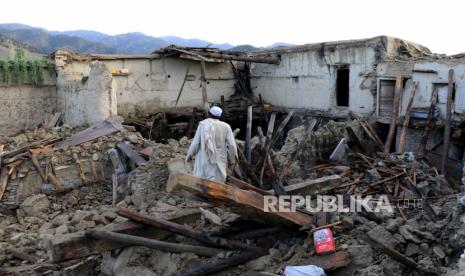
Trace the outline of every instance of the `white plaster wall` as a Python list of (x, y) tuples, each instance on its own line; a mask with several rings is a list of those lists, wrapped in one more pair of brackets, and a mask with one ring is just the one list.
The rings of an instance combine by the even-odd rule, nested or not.
[[(154, 112), (162, 108), (169, 108), (174, 106), (189, 64), (189, 79), (185, 84), (177, 107), (202, 107), (202, 97), (200, 75), (200, 66), (199, 62), (176, 58), (162, 58), (153, 60), (145, 59), (129, 60), (107, 61), (102, 61), (111, 69), (129, 69), (129, 76), (114, 76), (112, 86), (116, 94), (118, 106), (118, 114), (123, 116), (133, 112), (137, 109), (143, 112), (148, 113)], [(206, 70), (207, 88), (208, 100), (211, 102), (215, 101), (218, 102), (223, 94), (227, 99), (234, 91), (234, 76), (229, 63), (206, 63)]]
[[(281, 61), (280, 65), (258, 64), (253, 64), (251, 71), (251, 82), (255, 95), (262, 94), (265, 101), (277, 106), (292, 108), (302, 108), (326, 111), (351, 111), (360, 115), (366, 115), (372, 113), (374, 109), (374, 96), (372, 92), (375, 79), (372, 73), (375, 60), (375, 50), (368, 47), (355, 47), (351, 48), (337, 49), (330, 51), (326, 50), (323, 58), (317, 50), (308, 50), (303, 52), (285, 53), (281, 54)], [(334, 66), (338, 64), (350, 64), (349, 89), (349, 107), (336, 107), (336, 71)]]

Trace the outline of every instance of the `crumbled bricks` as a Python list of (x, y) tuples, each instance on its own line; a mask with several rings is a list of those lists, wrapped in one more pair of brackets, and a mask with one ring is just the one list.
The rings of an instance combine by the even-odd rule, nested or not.
[[(400, 155), (376, 153), (370, 154), (368, 161), (361, 161), (357, 154), (349, 152), (349, 162), (315, 170), (315, 165), (321, 162), (326, 163), (331, 152), (342, 138), (348, 139), (350, 146), (352, 141), (346, 130), (349, 124), (359, 137), (364, 137), (356, 121), (338, 122), (330, 121), (313, 133), (283, 182), (284, 186), (338, 175), (338, 184), (323, 192), (327, 194), (340, 194), (352, 187), (337, 188), (339, 184), (350, 183), (360, 177), (364, 182), (353, 187), (352, 194), (363, 193), (368, 184), (385, 179), (393, 168), (404, 168), (409, 174), (415, 170), (417, 186), (423, 196), (433, 198), (430, 202), (438, 217), (437, 222), (432, 222), (422, 208), (407, 208), (403, 210), (406, 220), (396, 210), (392, 213), (376, 213), (380, 221), (369, 220), (358, 213), (332, 213), (329, 223), (343, 221), (332, 228), (338, 250), (348, 251), (351, 263), (344, 270), (345, 275), (421, 275), (389, 257), (378, 249), (374, 248), (366, 241), (367, 237), (377, 240), (410, 258), (424, 271), (439, 275), (453, 272), (465, 245), (465, 230), (464, 209), (453, 195), (445, 195), (439, 187), (445, 180), (437, 175), (435, 169), (407, 154)], [(54, 166), (73, 166), (76, 171), (72, 153), (77, 154), (80, 159), (106, 162), (108, 173), (103, 181), (77, 185), (65, 193), (38, 193), (29, 195), (20, 201), (16, 216), (0, 215), (0, 266), (10, 267), (27, 263), (11, 254), (11, 248), (17, 248), (47, 261), (47, 254), (44, 241), (55, 236), (96, 229), (112, 223), (126, 220), (116, 214), (112, 206), (112, 190), (109, 178), (113, 170), (105, 153), (120, 141), (129, 141), (138, 151), (149, 146), (153, 149), (150, 159), (130, 172), (128, 182), (131, 191), (117, 202), (117, 207), (129, 207), (150, 215), (168, 217), (184, 210), (202, 208), (200, 219), (187, 225), (193, 229), (212, 234), (234, 231), (238, 226), (253, 225), (250, 221), (243, 222), (241, 217), (226, 208), (213, 208), (204, 202), (167, 193), (165, 189), (170, 173), (177, 171), (191, 172), (193, 164), (183, 162), (191, 141), (185, 137), (179, 140), (168, 139), (166, 143), (149, 143), (132, 128), (126, 128), (120, 132), (73, 147), (41, 156), (40, 161), (46, 163), (50, 159)], [(146, 275), (168, 275), (192, 265), (206, 263), (209, 259), (191, 253), (169, 253), (138, 246), (129, 246), (121, 250), (101, 253), (92, 268), (102, 275), (125, 275), (139, 273)], [(249, 272), (269, 274), (280, 273), (286, 265), (308, 265), (309, 258), (317, 256), (314, 249), (312, 236), (305, 232), (293, 230), (283, 230), (272, 235), (248, 240), (249, 244), (270, 248), (266, 255), (228, 270), (236, 275)], [(9, 150), (28, 143), (52, 137), (68, 137), (77, 130), (63, 126), (50, 132), (38, 130), (33, 134), (27, 133), (12, 137), (0, 137)], [(281, 149), (273, 149), (274, 162), (278, 171), (285, 165), (306, 129), (302, 126), (289, 131)], [(6, 201), (17, 202), (15, 183), (11, 181), (7, 187)], [(172, 235), (164, 241), (191, 243), (188, 238)], [(401, 190), (398, 195), (407, 198), (415, 198), (410, 190)], [(210, 259), (219, 260), (232, 256), (230, 251)], [(22, 172), (27, 173), (24, 168), (17, 171), (19, 179)], [(35, 169), (31, 166), (26, 166), (29, 173)], [(382, 192), (381, 185), (374, 195)], [(65, 263), (62, 267), (69, 267), (70, 263)]]

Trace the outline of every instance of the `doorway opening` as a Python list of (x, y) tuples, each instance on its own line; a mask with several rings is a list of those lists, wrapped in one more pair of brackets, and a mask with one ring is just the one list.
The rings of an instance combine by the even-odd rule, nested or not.
[(342, 66), (337, 68), (336, 77), (336, 98), (337, 106), (345, 106), (345, 107), (349, 106), (349, 77), (350, 71), (348, 67), (349, 66)]

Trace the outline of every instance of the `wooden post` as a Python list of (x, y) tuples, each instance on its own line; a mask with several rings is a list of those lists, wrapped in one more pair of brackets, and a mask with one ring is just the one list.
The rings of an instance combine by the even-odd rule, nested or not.
[(391, 114), (391, 122), (389, 130), (384, 149), (384, 153), (389, 153), (396, 130), (397, 126), (397, 119), (401, 100), (402, 88), (403, 79), (402, 79), (401, 75), (397, 75), (396, 78), (396, 86), (394, 98), (393, 102), (393, 106)]
[(428, 140), (429, 134), (432, 128), (433, 119), (436, 107), (437, 99), (437, 90), (434, 90), (432, 96), (430, 108), (429, 108), (426, 122), (421, 142), (418, 149), (418, 157), (420, 158), (424, 156)]
[(245, 155), (246, 159), (250, 164), (251, 162), (251, 146), (252, 126), (252, 119), (253, 113), (252, 114), (253, 108), (252, 106), (248, 106), (247, 113), (247, 121), (246, 130), (245, 149)]
[(208, 109), (209, 111), (208, 102), (207, 86), (206, 77), (206, 68), (205, 61), (202, 60), (201, 63), (201, 76), (202, 94), (202, 101), (205, 114), (208, 118)]
[(263, 182), (262, 181), (268, 153), (271, 146), (271, 141), (274, 128), (275, 121), (276, 117), (276, 113), (272, 113), (268, 126), (265, 142), (264, 150), (262, 159), (263, 161), (260, 173), (260, 184), (262, 185)]
[(447, 173), (447, 165), (450, 141), (451, 133), (451, 125), (452, 107), (452, 103), (453, 85), (454, 87), (453, 78), (454, 70), (450, 68), (449, 72), (448, 81), (448, 88), (447, 103), (445, 123), (444, 142), (443, 155), (442, 157), (441, 172), (444, 175), (448, 174)]
[(412, 93), (410, 96), (406, 111), (404, 118), (403, 125), (400, 136), (399, 143), (399, 153), (403, 153), (405, 149), (405, 141), (408, 129), (408, 127), (410, 119), (410, 114), (413, 104), (413, 102), (416, 91), (417, 82), (413, 82), (413, 88)]

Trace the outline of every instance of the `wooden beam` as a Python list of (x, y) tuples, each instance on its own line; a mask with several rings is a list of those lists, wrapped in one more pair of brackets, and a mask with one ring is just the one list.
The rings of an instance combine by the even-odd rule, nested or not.
[(451, 135), (451, 128), (452, 106), (452, 97), (454, 85), (453, 80), (454, 70), (450, 68), (448, 76), (448, 90), (446, 110), (445, 125), (444, 138), (443, 153), (441, 167), (441, 173), (444, 175), (448, 174), (447, 173), (447, 164), (449, 152), (449, 148)]
[[(126, 246), (125, 244), (112, 242), (104, 240), (97, 240), (86, 237), (85, 232), (82, 231), (63, 235), (57, 235), (52, 238), (45, 241), (48, 256), (51, 262), (60, 262), (73, 259), (78, 259), (92, 255)], [(120, 223), (112, 223), (100, 229), (115, 232), (119, 232), (157, 239), (163, 239), (171, 235), (171, 233), (163, 230), (150, 227), (137, 223), (131, 222), (124, 222)], [(187, 210), (169, 220), (180, 223), (188, 223), (196, 221), (200, 218), (201, 211), (197, 208), (195, 209)]]
[(388, 134), (384, 148), (384, 153), (389, 153), (391, 148), (392, 142), (394, 138), (397, 126), (397, 121), (398, 117), (402, 91), (403, 81), (403, 77), (402, 79), (401, 75), (397, 75), (396, 78), (396, 85), (394, 98), (393, 102), (393, 106), (391, 114), (391, 122)]
[(259, 63), (276, 64), (276, 65), (280, 63), (280, 58), (276, 56), (272, 57), (258, 57), (248, 56), (241, 54), (236, 55), (223, 53), (207, 52), (203, 51), (202, 52), (198, 51), (191, 51), (174, 47), (170, 47), (169, 49), (185, 54), (193, 56), (197, 58), (202, 61), (209, 61), (209, 58), (216, 60), (211, 60), (217, 62), (220, 60), (232, 60), (250, 62)]
[(93, 230), (86, 233), (86, 237), (87, 236), (94, 239), (101, 239), (106, 240), (111, 242), (120, 243), (127, 245), (134, 245), (143, 246), (156, 249), (161, 251), (175, 253), (179, 253), (190, 252), (202, 256), (212, 257), (220, 253), (226, 251), (219, 249), (210, 247), (190, 245), (187, 244), (166, 242), (152, 239), (141, 237), (131, 235), (99, 230)]
[(228, 206), (233, 207), (233, 205), (239, 206), (236, 211), (243, 211), (241, 212), (262, 216), (262, 217), (269, 216), (273, 217), (275, 221), (279, 218), (283, 221), (289, 221), (299, 225), (312, 225), (312, 216), (299, 212), (274, 212), (271, 207), (266, 213), (265, 208), (265, 197), (256, 193), (247, 191), (218, 182), (197, 177), (191, 175), (179, 173), (171, 177), (168, 182), (167, 189), (168, 192), (172, 192), (181, 190), (188, 191), (207, 199)]
[(398, 152), (400, 153), (404, 153), (405, 149), (405, 142), (408, 129), (408, 127), (410, 120), (410, 114), (413, 104), (414, 97), (415, 97), (417, 82), (413, 82), (413, 89), (411, 94), (409, 100), (404, 118), (403, 125), (400, 136), (399, 141), (399, 148)]

